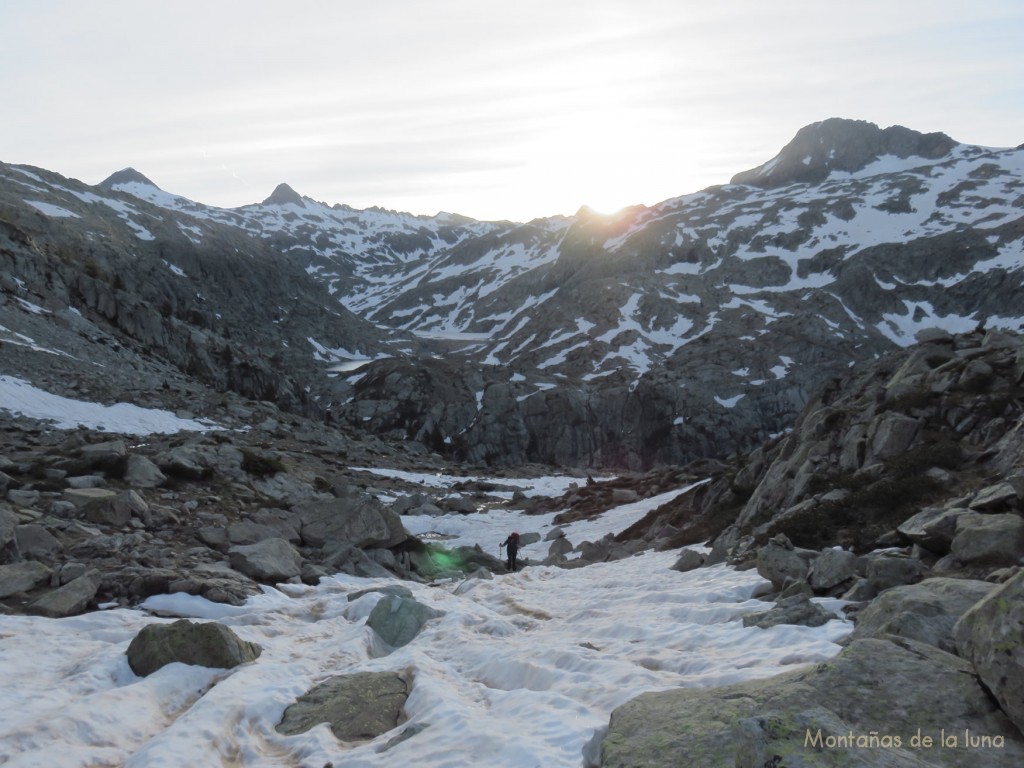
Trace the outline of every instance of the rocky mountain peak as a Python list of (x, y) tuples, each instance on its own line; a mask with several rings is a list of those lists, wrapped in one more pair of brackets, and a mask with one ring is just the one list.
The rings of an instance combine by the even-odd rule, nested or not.
[(832, 118), (803, 127), (775, 158), (756, 168), (735, 175), (730, 182), (765, 188), (776, 188), (795, 183), (821, 183), (833, 171), (856, 172), (883, 156), (889, 155), (901, 158), (916, 157), (935, 160), (948, 154), (959, 143), (942, 133), (924, 134), (898, 125), (883, 129), (867, 121)]
[(139, 184), (149, 186), (156, 189), (160, 189), (157, 185), (140, 172), (133, 168), (128, 167), (114, 173), (108, 177), (97, 186), (106, 189), (115, 189), (122, 185), (135, 184)]
[(262, 205), (270, 205), (281, 206), (291, 204), (297, 205), (305, 208), (305, 204), (301, 196), (291, 187), (287, 183), (282, 183), (277, 186), (269, 197), (262, 201)]

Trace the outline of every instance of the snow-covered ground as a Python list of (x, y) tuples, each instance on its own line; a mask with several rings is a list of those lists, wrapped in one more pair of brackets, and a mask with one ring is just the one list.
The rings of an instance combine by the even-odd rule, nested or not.
[[(349, 593), (393, 582), (340, 575), (322, 580), (318, 586), (283, 585), (234, 608), (183, 595), (151, 597), (145, 607), (166, 614), (219, 620), (264, 649), (258, 661), (227, 671), (172, 664), (143, 679), (132, 674), (124, 654), (131, 639), (149, 622), (170, 621), (142, 610), (117, 609), (64, 619), (0, 616), (0, 764), (7, 766), (310, 766), (464, 766), (485, 763), (506, 768), (582, 766), (595, 749), (613, 708), (642, 692), (680, 686), (713, 686), (768, 676), (836, 655), (837, 641), (851, 630), (848, 622), (835, 620), (822, 627), (743, 628), (740, 616), (770, 607), (749, 597), (762, 580), (753, 571), (739, 572), (720, 566), (681, 573), (669, 569), (679, 553), (648, 553), (628, 559), (571, 570), (539, 566), (491, 579), (425, 585), (405, 583), (419, 601), (445, 612), (408, 645), (380, 658), (371, 653), (373, 632), (364, 622), (381, 594), (372, 593), (350, 602)], [(405, 725), (358, 747), (339, 743), (325, 724), (297, 737), (278, 734), (274, 728), (290, 702), (326, 677), (347, 673), (409, 669), (414, 676)], [(405, 518), (408, 526), (441, 526), (463, 543), (478, 541), (493, 549), (503, 531), (535, 527), (539, 518), (506, 512), (438, 518)], [(646, 510), (643, 502), (612, 510), (594, 522), (573, 524), (570, 534), (576, 542), (624, 528)], [(385, 751), (385, 745), (407, 726), (424, 726), (423, 731)]]
[(211, 422), (179, 417), (166, 410), (144, 408), (128, 403), (106, 405), (67, 398), (47, 392), (22, 379), (10, 376), (0, 375), (0, 409), (38, 419), (51, 421), (56, 428), (73, 429), (81, 426), (102, 431), (113, 431), (125, 434), (142, 435), (160, 433), (175, 433), (179, 431), (207, 431), (219, 428)]
[[(113, 765), (179, 768), (183, 766), (374, 766), (461, 767), (481, 761), (507, 768), (582, 766), (593, 755), (613, 708), (642, 692), (680, 686), (711, 686), (770, 676), (795, 666), (831, 659), (851, 624), (836, 619), (822, 627), (742, 628), (741, 615), (770, 607), (749, 597), (762, 580), (752, 571), (739, 572), (720, 566), (680, 574), (670, 568), (679, 553), (646, 553), (629, 559), (568, 570), (537, 565), (493, 578), (425, 585), (404, 582), (419, 601), (445, 612), (408, 645), (382, 657), (365, 622), (381, 593), (371, 593), (350, 602), (348, 594), (398, 581), (335, 575), (316, 586), (282, 585), (233, 608), (185, 594), (154, 596), (138, 609), (116, 609), (63, 619), (0, 615), (0, 765), (56, 768)], [(358, 671), (408, 670), (414, 678), (404, 726), (357, 747), (338, 742), (325, 724), (299, 736), (283, 736), (274, 729), (289, 703), (327, 677)], [(131, 672), (124, 652), (141, 628), (168, 615), (221, 621), (264, 649), (258, 660), (230, 671), (171, 664), (142, 679)], [(140, 433), (207, 428), (165, 412), (126, 406), (113, 408), (57, 397), (16, 378), (0, 376), (1, 407), (67, 424)], [(527, 516), (520, 511), (494, 510), (475, 514), (403, 518), (410, 533), (444, 535), (449, 546), (478, 544), (491, 553), (510, 530), (544, 533), (553, 526), (553, 514)], [(683, 489), (612, 509), (595, 520), (572, 523), (564, 529), (574, 543), (621, 531)], [(574, 478), (499, 479), (532, 495), (561, 495)], [(448, 487), (459, 478), (376, 469), (366, 470), (403, 479), (427, 488)], [(384, 745), (410, 725), (424, 730), (389, 749)], [(525, 547), (526, 561), (542, 559), (548, 546), (543, 542)]]

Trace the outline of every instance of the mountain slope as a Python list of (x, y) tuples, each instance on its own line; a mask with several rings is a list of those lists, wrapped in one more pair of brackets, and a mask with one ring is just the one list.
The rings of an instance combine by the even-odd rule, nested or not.
[[(777, 157), (719, 187), (604, 217), (589, 211), (526, 223), (478, 222), (446, 213), (431, 217), (319, 203), (282, 184), (262, 203), (229, 210), (208, 207), (165, 192), (136, 171), (118, 172), (94, 191), (78, 187), (72, 196), (27, 169), (6, 170), (6, 200), (56, 232), (66, 230), (84, 205), (137, 250), (148, 251), (189, 275), (188, 253), (254, 252), (283, 272), (274, 281), (320, 287), (321, 293), (292, 293), (293, 307), (310, 302), (341, 322), (332, 341), (310, 332), (260, 340), (267, 347), (286, 348), (324, 409), (353, 428), (422, 444), (457, 459), (495, 463), (533, 461), (572, 465), (649, 467), (747, 448), (789, 427), (813, 390), (854, 363), (911, 343), (922, 328), (968, 331), (980, 323), (1019, 330), (1024, 324), (1017, 300), (1024, 271), (1024, 150), (975, 147), (897, 126), (883, 130), (867, 122), (832, 119), (804, 128)], [(266, 297), (263, 282), (246, 284), (249, 317), (265, 326), (296, 322), (298, 311), (278, 296)], [(240, 297), (229, 291), (206, 303), (217, 313)], [(335, 367), (310, 365), (302, 356), (329, 358)]]

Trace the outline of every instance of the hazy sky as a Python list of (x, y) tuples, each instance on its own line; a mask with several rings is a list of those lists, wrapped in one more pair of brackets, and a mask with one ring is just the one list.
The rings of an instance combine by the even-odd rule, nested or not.
[(444, 209), (480, 218), (522, 219), (573, 212), (584, 203), (605, 211), (633, 203), (649, 204), (727, 181), (733, 174), (769, 160), (802, 126), (832, 116), (947, 133), (961, 142), (1010, 147), (1024, 142), (1024, 4), (1019, 0), (861, 0), (857, 3), (834, 0), (520, 0), (514, 4), (477, 0), (173, 0), (0, 0), (0, 161), (36, 165), (95, 184), (121, 167), (134, 166), (165, 190), (226, 208), (261, 201), (282, 180), (313, 199), (363, 208), (376, 205), (430, 215)]

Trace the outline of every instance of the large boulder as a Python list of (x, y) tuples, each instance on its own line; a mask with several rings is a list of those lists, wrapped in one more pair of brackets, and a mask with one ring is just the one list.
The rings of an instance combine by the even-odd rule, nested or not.
[(182, 619), (169, 624), (150, 624), (143, 628), (131, 642), (127, 650), (128, 662), (135, 675), (146, 676), (166, 665), (175, 662), (213, 668), (231, 668), (258, 658), (262, 651), (259, 645), (239, 639), (230, 628), (215, 622), (197, 623)]
[(444, 612), (425, 606), (414, 599), (393, 595), (386, 595), (375, 605), (366, 622), (385, 643), (394, 648), (404, 646), (413, 640), (429, 620), (442, 616)]
[(806, 578), (809, 568), (807, 560), (799, 554), (785, 541), (778, 541), (773, 539), (757, 551), (756, 565), (758, 574), (771, 582), (776, 589), (783, 589), (790, 581), (801, 581)]
[(962, 564), (994, 567), (1016, 565), (1024, 555), (1024, 518), (1015, 513), (995, 514), (972, 513), (963, 515), (958, 519), (956, 535), (952, 542), (950, 551), (952, 556)]
[(820, 592), (826, 591), (846, 583), (856, 576), (857, 557), (853, 552), (839, 548), (830, 548), (823, 551), (816, 557), (810, 570), (808, 581), (813, 589)]
[(296, 507), (295, 512), (301, 525), (300, 533), (304, 545), (314, 547), (324, 547), (331, 544), (346, 543), (356, 547), (392, 547), (402, 543), (409, 537), (402, 524), (399, 516), (391, 509), (373, 498), (352, 498), (348, 499), (334, 499), (310, 502)]
[(28, 606), (28, 612), (52, 618), (60, 618), (79, 614), (85, 611), (94, 599), (98, 591), (101, 581), (101, 573), (97, 570), (91, 569), (79, 577), (44, 595)]
[(147, 503), (133, 490), (129, 490), (122, 493), (86, 504), (84, 508), (84, 514), (87, 520), (96, 524), (114, 527), (122, 527), (128, 524), (133, 516), (143, 518), (149, 511)]
[(49, 580), (52, 572), (50, 568), (41, 563), (34, 561), (24, 561), (0, 566), (0, 599), (5, 598), (17, 593), (27, 591)]
[(274, 583), (289, 580), (301, 574), (302, 558), (298, 551), (288, 542), (280, 538), (270, 538), (253, 544), (233, 546), (229, 550), (229, 561), (232, 568), (259, 582)]
[(134, 488), (153, 488), (163, 485), (168, 479), (155, 463), (146, 457), (136, 454), (131, 454), (127, 458), (124, 480), (128, 485)]
[(949, 578), (932, 578), (913, 585), (897, 586), (884, 592), (857, 614), (853, 640), (890, 634), (913, 639), (955, 654), (956, 649), (953, 637), (953, 628), (958, 619), (993, 589), (993, 585), (984, 581)]
[(290, 735), (301, 734), (322, 723), (327, 723), (336, 737), (344, 742), (359, 742), (372, 739), (398, 726), (405, 720), (404, 706), (409, 694), (408, 674), (392, 672), (362, 672), (357, 674), (331, 677), (311, 689), (285, 710), (282, 720), (276, 727), (279, 733)]
[(33, 523), (16, 526), (15, 535), (18, 549), (24, 558), (35, 560), (48, 560), (54, 557), (63, 550), (62, 544), (47, 528), (38, 524)]
[(1008, 716), (1024, 733), (1024, 571), (994, 589), (964, 614), (952, 631), (960, 655), (972, 662), (979, 676)]
[(912, 542), (936, 554), (943, 555), (948, 553), (956, 533), (957, 521), (962, 515), (971, 514), (965, 509), (930, 507), (922, 510), (905, 521), (897, 527), (898, 532), (905, 536)]
[[(676, 768), (680, 766), (768, 766), (894, 768), (1005, 766), (1024, 764), (1024, 739), (979, 684), (968, 661), (912, 640), (857, 640), (831, 661), (770, 678), (710, 689), (686, 688), (643, 694), (614, 710), (601, 749), (601, 766), (608, 768)], [(988, 737), (986, 745), (965, 745), (966, 734)]]
[(928, 569), (921, 561), (915, 558), (899, 554), (883, 553), (869, 559), (866, 568), (867, 579), (873, 588), (878, 592), (897, 586), (919, 582), (926, 574)]

